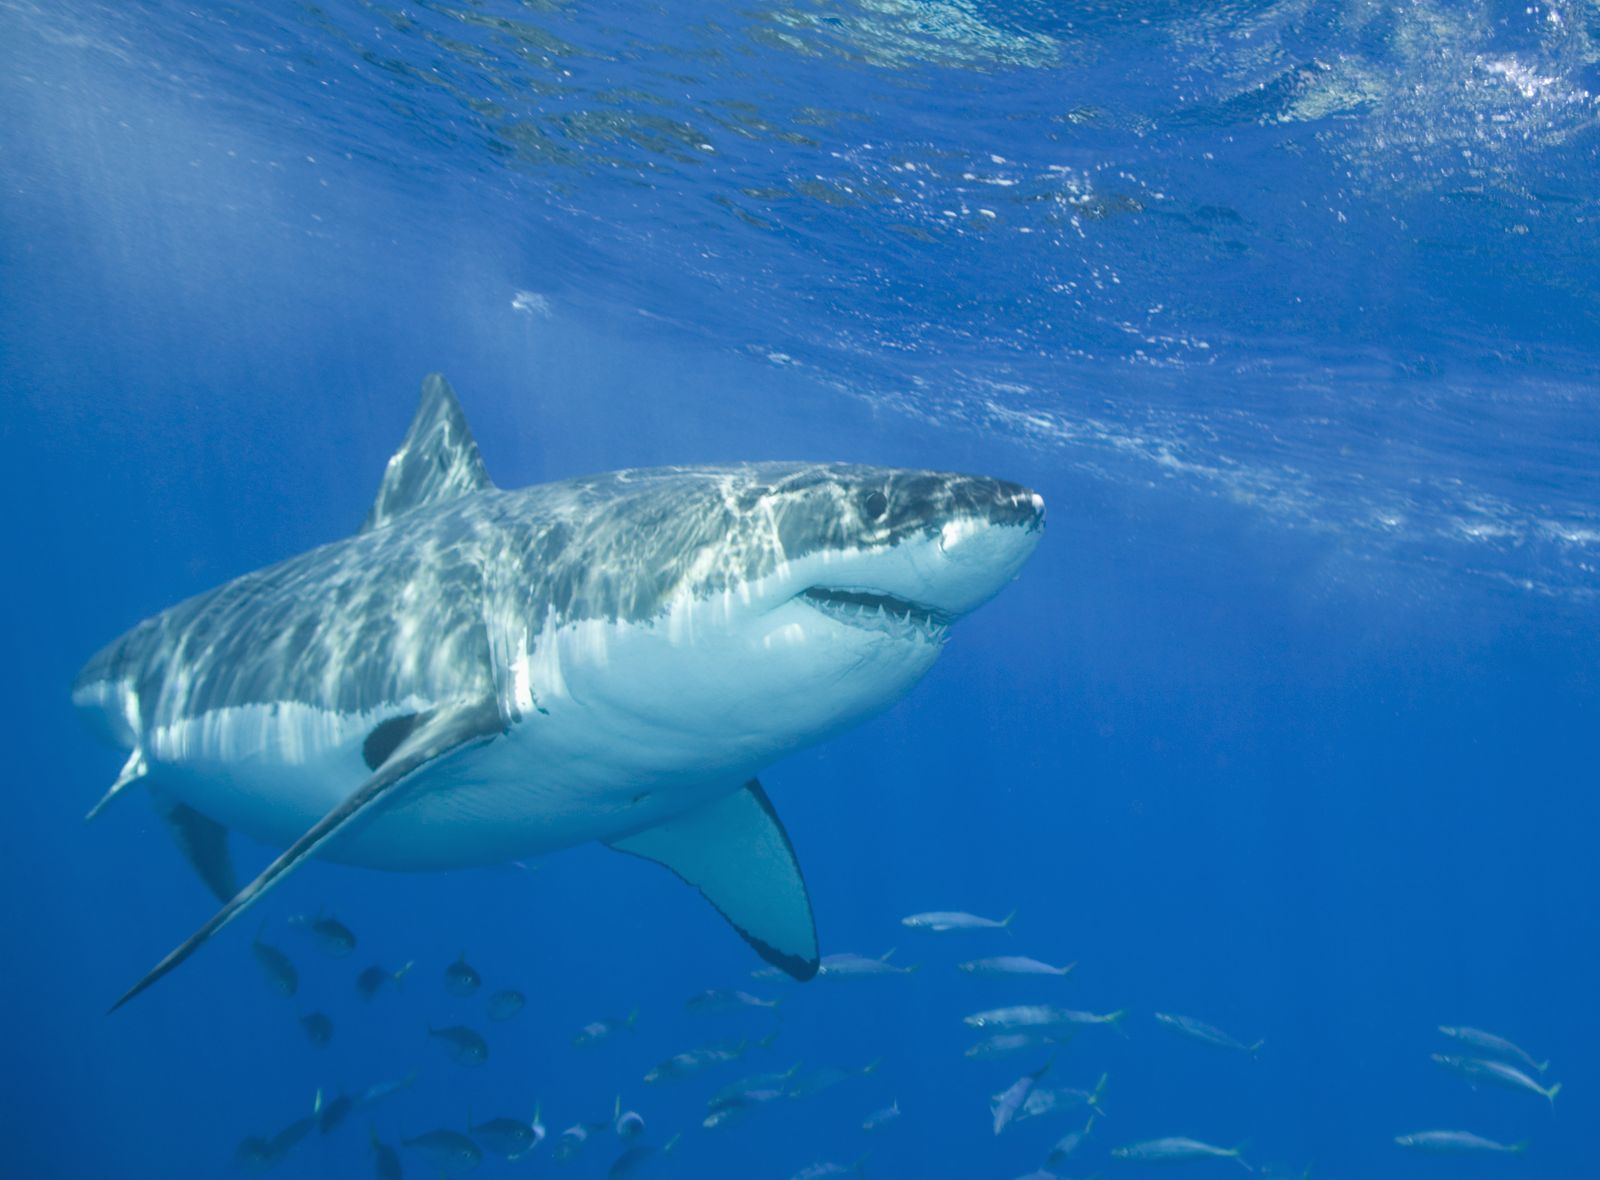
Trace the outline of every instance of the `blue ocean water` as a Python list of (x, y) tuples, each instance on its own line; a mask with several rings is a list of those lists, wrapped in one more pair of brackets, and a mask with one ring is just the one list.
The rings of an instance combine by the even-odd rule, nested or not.
[[(759, 0), (754, 5), (478, 1), (272, 5), (0, 1), (0, 362), (7, 742), (5, 1174), (30, 1177), (236, 1175), (241, 1140), (278, 1133), (328, 1096), (416, 1075), (413, 1084), (288, 1150), (278, 1176), (373, 1175), (370, 1144), (540, 1108), (551, 1132), (631, 1106), (647, 1118), (656, 1175), (784, 1178), (828, 1160), (880, 1177), (1026, 1175), (1079, 1116), (1034, 1119), (993, 1134), (988, 1099), (1049, 1056), (973, 1062), (962, 1015), (1008, 1002), (1127, 1012), (1125, 1034), (1087, 1028), (1055, 1054), (1053, 1083), (1088, 1088), (1106, 1074), (1105, 1115), (1060, 1175), (1138, 1175), (1111, 1148), (1173, 1134), (1233, 1147), (1273, 1174), (1322, 1177), (1573, 1176), (1592, 1171), (1600, 1033), (1594, 1014), (1600, 551), (1600, 158), (1600, 4), (986, 3), (975, 0)], [(927, 680), (887, 714), (762, 774), (805, 867), (825, 952), (893, 953), (914, 975), (792, 984), (750, 980), (759, 962), (703, 902), (653, 866), (590, 847), (522, 868), (401, 876), (312, 864), (150, 994), (108, 1018), (106, 1006), (214, 908), (147, 805), (133, 798), (82, 824), (119, 764), (73, 717), (67, 688), (100, 645), (177, 600), (355, 529), (431, 370), (450, 376), (497, 481), (509, 487), (630, 466), (802, 457), (985, 472), (1039, 489), (1050, 529), (1018, 581), (959, 627)], [(1558, 1100), (1469, 1085), (1433, 1063), (1442, 1024), (1490, 1028), (1551, 1059)], [(877, 1067), (728, 1129), (702, 1130), (707, 1093), (747, 1072)], [(670, 1087), (642, 1081), (651, 1064), (697, 1044), (777, 1032), (738, 1063)], [(1417, 1156), (1393, 1137), (1438, 1128), (1530, 1144), (1521, 1158)], [(458, 954), (530, 1005), (503, 1025), (442, 985)], [(973, 980), (953, 965), (989, 953), (1079, 963), (1069, 980)], [(898, 919), (929, 908), (1018, 915), (1009, 933), (917, 934)], [(1173, 1037), (1152, 1013), (1188, 1014), (1265, 1045), (1254, 1060)], [(691, 1016), (683, 1001), (710, 986), (783, 997), (777, 1013)], [(324, 910), (357, 932), (355, 956), (329, 960), (289, 918)], [(302, 973), (293, 999), (269, 991), (249, 948), (258, 926)], [(490, 1062), (462, 1069), (426, 1033), (456, 1023), (487, 1030)], [(402, 987), (364, 1005), (352, 985), (361, 966), (415, 961)], [(587, 1050), (571, 1044), (582, 1025), (638, 1010), (635, 1027)], [(568, 1173), (603, 1177), (621, 1148), (601, 1131)], [(334, 1020), (333, 1042), (314, 1047), (296, 1019), (318, 1010)], [(861, 1120), (897, 1099), (904, 1116), (869, 1136)]]

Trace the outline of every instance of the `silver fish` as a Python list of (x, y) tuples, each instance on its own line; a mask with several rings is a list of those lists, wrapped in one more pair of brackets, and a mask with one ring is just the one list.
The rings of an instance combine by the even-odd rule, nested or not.
[(1395, 1142), (1400, 1146), (1408, 1149), (1443, 1154), (1520, 1154), (1526, 1150), (1527, 1142), (1506, 1145), (1465, 1131), (1425, 1131), (1396, 1137)]
[(701, 1123), (705, 1129), (714, 1129), (740, 1121), (759, 1108), (785, 1099), (788, 1094), (781, 1088), (770, 1088), (742, 1090), (735, 1093), (715, 1096), (708, 1104), (708, 1113)]
[(998, 977), (1019, 975), (1064, 977), (1070, 975), (1076, 967), (1076, 962), (1057, 967), (1026, 956), (1002, 956), (964, 962), (958, 965), (959, 970), (973, 975)]
[(901, 1117), (901, 1111), (896, 1100), (889, 1107), (883, 1108), (868, 1115), (862, 1124), (862, 1130), (870, 1133), (880, 1130)]
[(1049, 1005), (1019, 1005), (988, 1010), (962, 1018), (965, 1024), (977, 1028), (990, 1028), (999, 1030), (1040, 1029), (1073, 1025), (1108, 1025), (1120, 1029), (1120, 1023), (1126, 1015), (1126, 1010), (1119, 1010), (1105, 1015), (1082, 1011), (1062, 1009)]
[(313, 1113), (316, 1117), (318, 1129), (321, 1134), (326, 1135), (337, 1129), (354, 1109), (356, 1104), (355, 1099), (343, 1093), (325, 1101), (323, 1091), (319, 1088), (316, 1092), (313, 1107)]
[(1070, 1036), (1060, 1037), (1028, 1032), (995, 1033), (965, 1050), (965, 1056), (976, 1059), (997, 1059), (1013, 1055), (1017, 1053), (1047, 1045), (1063, 1045), (1070, 1042)]
[(1483, 1054), (1514, 1060), (1539, 1073), (1546, 1072), (1550, 1064), (1548, 1060), (1541, 1062), (1535, 1059), (1530, 1053), (1505, 1038), (1472, 1027), (1439, 1026), (1439, 1033), (1458, 1041)]
[(458, 959), (447, 966), (444, 972), (444, 982), (446, 990), (452, 994), (463, 996), (472, 994), (478, 990), (482, 981), (478, 972), (465, 960), (463, 952)]
[(1522, 1071), (1513, 1066), (1498, 1061), (1433, 1054), (1431, 1059), (1475, 1083), (1482, 1081), (1505, 1088), (1524, 1091), (1544, 1097), (1552, 1104), (1563, 1085), (1558, 1082), (1546, 1088)]
[(389, 984), (398, 987), (415, 962), (407, 962), (401, 969), (392, 972), (380, 965), (372, 965), (364, 969), (357, 977), (355, 984), (356, 991), (361, 998), (369, 1001), (373, 999)]
[(800, 1070), (801, 1064), (797, 1063), (785, 1071), (761, 1073), (743, 1078), (724, 1087), (715, 1093), (708, 1101), (708, 1109), (715, 1109), (726, 1100), (753, 1091), (775, 1091), (781, 1096), (787, 1093), (788, 1084)]
[(573, 1039), (573, 1044), (578, 1047), (592, 1046), (606, 1040), (620, 1030), (634, 1028), (638, 1015), (638, 1009), (633, 1009), (626, 1018), (620, 1019), (611, 1018), (592, 1022), (584, 1026)]
[(1088, 1108), (1103, 1118), (1105, 1113), (1100, 1105), (1108, 1082), (1108, 1075), (1103, 1073), (1092, 1090), (1065, 1087), (1052, 1089), (1043, 1087), (1034, 1088), (1015, 1117), (1017, 1121), (1083, 1107)]
[(402, 1141), (402, 1146), (417, 1152), (431, 1167), (435, 1168), (443, 1175), (460, 1175), (475, 1169), (482, 1160), (482, 1151), (472, 1140), (462, 1133), (449, 1129), (441, 1128)]
[[(662, 1061), (643, 1076), (646, 1083), (654, 1083), (686, 1077), (710, 1066), (735, 1060), (743, 1056), (751, 1046), (751, 1042), (742, 1039), (736, 1042), (722, 1042), (683, 1052)], [(763, 1048), (773, 1040), (769, 1037), (753, 1044)]]
[(298, 973), (288, 956), (278, 948), (261, 940), (259, 934), (252, 944), (252, 952), (267, 978), (269, 985), (280, 994), (293, 996), (298, 990)]
[(1096, 1116), (1091, 1114), (1084, 1127), (1080, 1130), (1069, 1131), (1056, 1142), (1047, 1157), (1046, 1164), (1051, 1167), (1059, 1164), (1073, 1154), (1092, 1131)]
[(329, 957), (338, 958), (349, 957), (357, 944), (356, 936), (349, 928), (335, 918), (324, 916), (293, 915), (286, 920), (291, 924), (300, 926), (306, 929), (319, 949)]
[(410, 1087), (416, 1081), (416, 1074), (413, 1072), (400, 1079), (375, 1083), (368, 1087), (358, 1098), (358, 1105), (366, 1106), (382, 1100)]
[(1176, 1032), (1190, 1038), (1216, 1047), (1248, 1054), (1253, 1056), (1264, 1046), (1265, 1040), (1258, 1040), (1252, 1044), (1243, 1043), (1216, 1026), (1186, 1016), (1156, 1012), (1155, 1019)]
[(988, 929), (1009, 929), (1017, 911), (1013, 911), (1003, 919), (997, 920), (957, 911), (935, 911), (910, 915), (901, 919), (901, 924), (909, 928), (937, 932), (943, 932)]
[(741, 990), (709, 989), (690, 998), (685, 1005), (689, 1011), (699, 1014), (712, 1014), (742, 1009), (777, 1009), (781, 1000), (766, 1000)]
[[(868, 977), (912, 974), (920, 968), (917, 964), (905, 967), (894, 966), (889, 961), (896, 951), (892, 948), (881, 956), (874, 958), (849, 952), (821, 956), (817, 976), (837, 978)], [(764, 968), (752, 972), (750, 977), (758, 979), (778, 979), (789, 978), (779, 968)]]
[(1020, 1078), (1004, 1091), (991, 1100), (994, 1134), (999, 1135), (1017, 1114), (1040, 1079), (1049, 1071), (1054, 1062), (1048, 1062), (1037, 1070)]
[(473, 1030), (464, 1026), (452, 1026), (436, 1029), (431, 1026), (427, 1029), (429, 1037), (440, 1041), (451, 1059), (464, 1066), (480, 1066), (488, 1060), (489, 1048), (483, 1037)]
[(616, 1100), (613, 1115), (612, 1126), (619, 1139), (627, 1142), (641, 1137), (645, 1130), (645, 1121), (641, 1115), (631, 1110), (624, 1112), (621, 1107), (619, 1094)]
[(553, 1150), (552, 1159), (557, 1163), (568, 1163), (583, 1150), (589, 1139), (592, 1131), (604, 1129), (608, 1124), (604, 1123), (590, 1124), (578, 1123), (565, 1129), (558, 1138)]
[(537, 1146), (533, 1123), (512, 1117), (498, 1117), (479, 1124), (470, 1125), (469, 1129), (474, 1139), (491, 1152), (512, 1161), (519, 1159)]
[(1249, 1172), (1255, 1171), (1242, 1157), (1240, 1148), (1225, 1149), (1184, 1137), (1171, 1137), (1146, 1141), (1113, 1149), (1111, 1155), (1117, 1159), (1148, 1163), (1173, 1163), (1207, 1159), (1232, 1159)]
[(788, 1090), (788, 1098), (799, 1100), (815, 1096), (853, 1077), (872, 1075), (882, 1062), (875, 1060), (858, 1069), (848, 1069), (831, 1066), (821, 1067), (804, 1076)]

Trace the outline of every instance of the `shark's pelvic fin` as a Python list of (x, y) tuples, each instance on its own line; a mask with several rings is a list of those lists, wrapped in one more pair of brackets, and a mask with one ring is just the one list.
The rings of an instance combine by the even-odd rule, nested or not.
[(148, 773), (148, 766), (142, 750), (135, 748), (130, 754), (117, 778), (106, 792), (84, 817), (86, 821), (95, 819), (107, 805), (127, 788), (144, 779)]
[(260, 898), (343, 829), (384, 802), (419, 768), (460, 748), (498, 735), (504, 729), (496, 702), (491, 699), (435, 708), (425, 714), (379, 767), (356, 791), (319, 821), (266, 868), (256, 879), (226, 902), (212, 918), (162, 960), (111, 1007), (113, 1012), (178, 966), (214, 934)]
[(814, 977), (819, 966), (817, 937), (806, 885), (787, 834), (759, 783), (752, 779), (744, 788), (696, 811), (609, 844), (613, 848), (663, 865), (694, 886), (762, 957), (801, 981)]
[(180, 851), (202, 880), (219, 901), (226, 902), (237, 893), (237, 883), (228, 843), (228, 831), (225, 826), (167, 795), (158, 789), (152, 789), (152, 798), (165, 819)]
[(435, 373), (424, 378), (420, 405), (404, 440), (390, 459), (374, 503), (360, 530), (364, 532), (387, 525), (397, 516), (426, 505), (438, 505), (470, 493), (494, 487), (455, 394), (442, 375)]

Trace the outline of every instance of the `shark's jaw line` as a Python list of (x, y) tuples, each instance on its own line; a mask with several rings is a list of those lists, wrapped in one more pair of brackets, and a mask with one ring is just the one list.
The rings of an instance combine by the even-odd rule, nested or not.
[(811, 586), (795, 598), (833, 620), (859, 629), (943, 642), (954, 619), (947, 613), (886, 592), (868, 589)]

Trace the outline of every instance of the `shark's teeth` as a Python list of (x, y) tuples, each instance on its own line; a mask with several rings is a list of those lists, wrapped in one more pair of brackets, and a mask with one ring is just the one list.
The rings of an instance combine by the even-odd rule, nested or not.
[(899, 638), (941, 641), (947, 633), (950, 621), (942, 612), (878, 591), (821, 587), (809, 587), (798, 596), (800, 600), (836, 621), (865, 630), (878, 631)]

